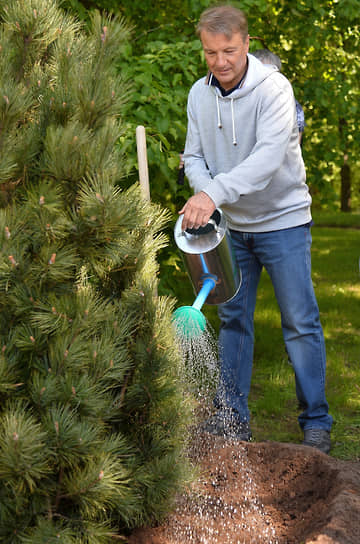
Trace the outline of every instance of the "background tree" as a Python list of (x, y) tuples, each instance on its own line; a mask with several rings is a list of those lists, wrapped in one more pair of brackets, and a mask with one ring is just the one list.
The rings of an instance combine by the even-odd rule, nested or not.
[[(265, 3), (258, 1), (256, 9), (250, 11), (251, 28), (257, 28), (266, 45), (280, 56), (283, 62), (283, 71), (293, 84), (296, 95), (304, 108), (307, 124), (303, 149), (309, 183), (314, 199), (314, 206), (339, 208), (343, 211), (349, 211), (352, 205), (355, 210), (359, 207), (359, 178), (357, 174), (360, 141), (356, 129), (360, 117), (358, 104), (359, 88), (357, 81), (360, 64), (357, 52), (359, 47), (359, 10), (360, 4), (359, 0), (338, 2), (331, 0), (324, 0), (318, 3), (303, 0), (292, 7), (279, 1)], [(351, 184), (353, 189), (352, 204), (350, 200)], [(254, 13), (258, 12), (254, 20)]]
[(0, 219), (0, 541), (6, 543), (62, 542), (108, 543), (132, 526), (159, 519), (171, 506), (171, 500), (190, 472), (182, 457), (188, 413), (186, 394), (180, 388), (177, 371), (179, 359), (170, 322), (172, 302), (155, 296), (157, 270), (156, 253), (165, 243), (161, 231), (168, 216), (159, 206), (143, 201), (137, 186), (122, 189), (125, 164), (120, 142), (125, 126), (120, 114), (130, 90), (114, 67), (120, 43), (129, 38), (129, 28), (122, 20), (102, 19), (98, 13), (91, 16), (87, 34), (72, 17), (60, 10), (55, 0), (5, 0), (0, 9), (0, 184), (2, 192)]

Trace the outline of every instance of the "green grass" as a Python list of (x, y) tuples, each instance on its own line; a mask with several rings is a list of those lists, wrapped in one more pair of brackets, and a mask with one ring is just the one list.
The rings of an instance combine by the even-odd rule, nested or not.
[(315, 226), (338, 227), (347, 227), (360, 228), (360, 212), (354, 213), (346, 213), (339, 211), (323, 211), (313, 210), (312, 213)]
[[(329, 228), (320, 225), (319, 218), (315, 218), (315, 225), (312, 230), (313, 241), (312, 254), (313, 281), (319, 305), (326, 343), (327, 355), (327, 382), (326, 391), (331, 413), (334, 419), (332, 434), (333, 447), (331, 455), (338, 458), (360, 460), (360, 273), (359, 269), (360, 247), (360, 230), (348, 226), (360, 224), (360, 216), (357, 215), (358, 224), (348, 217), (342, 219), (343, 223), (338, 219), (339, 228)], [(253, 433), (256, 441), (271, 440), (286, 442), (300, 442), (303, 438), (297, 423), (298, 411), (293, 372), (287, 361), (281, 329), (279, 312), (269, 277), (263, 272), (260, 284), (255, 319), (255, 346), (254, 367), (250, 399)], [(326, 224), (322, 215), (321, 224)]]

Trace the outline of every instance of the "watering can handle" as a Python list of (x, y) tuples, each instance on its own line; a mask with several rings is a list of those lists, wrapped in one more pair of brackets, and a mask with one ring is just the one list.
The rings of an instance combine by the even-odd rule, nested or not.
[(218, 226), (215, 220), (211, 218), (210, 218), (208, 222), (204, 227), (200, 227), (197, 229), (191, 228), (193, 229), (186, 229), (186, 233), (194, 235), (200, 235), (207, 234), (213, 231), (213, 230), (217, 231)]

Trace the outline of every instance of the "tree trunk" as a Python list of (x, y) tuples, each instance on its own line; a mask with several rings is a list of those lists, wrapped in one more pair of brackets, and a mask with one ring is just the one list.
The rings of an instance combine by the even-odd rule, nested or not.
[(344, 161), (340, 171), (341, 183), (341, 211), (346, 212), (351, 212), (351, 171), (350, 166), (348, 163), (348, 156), (344, 154)]

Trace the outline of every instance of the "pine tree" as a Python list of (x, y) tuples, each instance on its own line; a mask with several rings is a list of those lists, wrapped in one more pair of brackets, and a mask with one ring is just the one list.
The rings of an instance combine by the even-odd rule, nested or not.
[(0, 8), (0, 326), (0, 541), (6, 543), (103, 543), (122, 538), (128, 528), (159, 519), (166, 513), (177, 490), (185, 483), (190, 471), (182, 455), (188, 414), (186, 395), (180, 388), (177, 373), (179, 358), (171, 325), (172, 301), (156, 296), (157, 252), (165, 242), (161, 231), (168, 218), (162, 209), (142, 199), (138, 186), (122, 190), (125, 160), (118, 142), (124, 126), (120, 110), (132, 89), (114, 71), (119, 45), (131, 35), (126, 22), (93, 14), (90, 30), (85, 31), (77, 21), (63, 12), (55, 0), (5, 0)]

